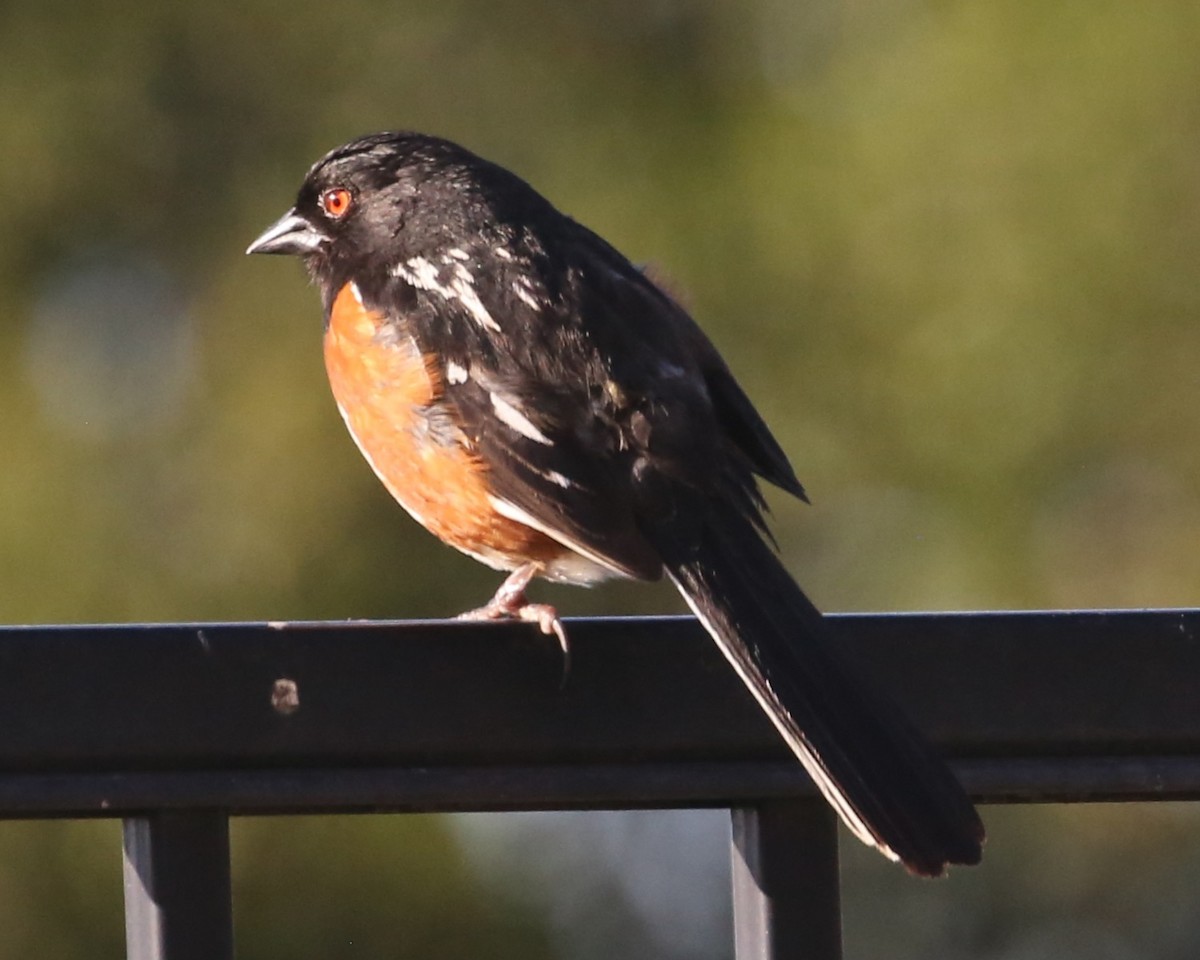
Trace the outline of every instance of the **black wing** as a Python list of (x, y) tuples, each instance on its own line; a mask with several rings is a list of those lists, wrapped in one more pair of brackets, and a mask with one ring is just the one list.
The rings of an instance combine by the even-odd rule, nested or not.
[[(407, 286), (410, 324), (424, 354), (438, 357), (445, 401), (468, 443), (486, 466), (497, 506), (621, 575), (657, 579), (663, 570), (659, 540), (665, 528), (680, 542), (695, 536), (713, 494), (735, 502), (759, 523), (760, 500), (751, 470), (801, 496), (802, 490), (781, 450), (709, 342), (682, 309), (600, 238), (564, 218), (553, 243), (529, 236), (410, 259), (397, 275)], [(646, 513), (654, 513), (655, 544), (644, 535)]]

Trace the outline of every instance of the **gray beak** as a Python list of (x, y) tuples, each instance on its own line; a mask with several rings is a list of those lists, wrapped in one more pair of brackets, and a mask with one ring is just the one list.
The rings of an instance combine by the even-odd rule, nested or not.
[(329, 241), (329, 237), (316, 228), (306, 219), (297, 214), (294, 207), (263, 232), (246, 250), (246, 254), (275, 254), (300, 256), (312, 253)]

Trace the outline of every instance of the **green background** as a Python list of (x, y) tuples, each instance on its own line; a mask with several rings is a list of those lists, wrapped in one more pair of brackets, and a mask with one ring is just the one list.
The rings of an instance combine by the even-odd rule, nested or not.
[[(1200, 8), (1191, 0), (1132, 2), (661, 0), (587, 2), (216, 0), (197, 4), (3, 0), (0, 24), (0, 623), (440, 616), (483, 601), (497, 577), (433, 541), (392, 504), (345, 436), (322, 376), (318, 300), (295, 263), (241, 256), (246, 243), (288, 206), (307, 166), (327, 149), (366, 131), (407, 126), (450, 137), (518, 171), (567, 211), (670, 280), (718, 344), (790, 453), (815, 506), (772, 500), (786, 562), (825, 610), (862, 610), (1194, 605), (1200, 592), (1200, 373)], [(704, 814), (242, 821), (233, 830), (241, 957), (730, 957), (723, 816)], [(851, 957), (1194, 958), (1199, 948), (1200, 816), (1186, 806), (992, 809), (986, 865), (937, 883), (915, 882), (870, 853), (846, 844), (847, 952)], [(0, 824), (0, 958), (116, 958), (122, 953), (118, 831), (114, 824)], [(621, 585), (589, 591), (541, 588), (566, 614), (679, 611), (663, 588)]]

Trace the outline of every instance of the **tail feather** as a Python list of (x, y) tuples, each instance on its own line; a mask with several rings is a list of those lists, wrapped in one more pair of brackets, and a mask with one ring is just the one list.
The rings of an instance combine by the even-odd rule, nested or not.
[(827, 634), (818, 612), (747, 520), (733, 513), (711, 518), (698, 545), (681, 561), (667, 561), (670, 577), (836, 811), (856, 836), (919, 875), (938, 876), (948, 863), (971, 864), (979, 862), (985, 831), (976, 811), (950, 769), (882, 691), (875, 689)]

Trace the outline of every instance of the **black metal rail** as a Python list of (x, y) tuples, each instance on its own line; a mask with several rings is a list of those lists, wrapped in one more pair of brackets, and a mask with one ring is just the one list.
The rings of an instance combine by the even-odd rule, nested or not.
[[(526, 626), (434, 622), (23, 627), (0, 629), (0, 817), (102, 816), (124, 818), (128, 954), (137, 960), (221, 960), (232, 956), (227, 817), (235, 814), (572, 808), (727, 807), (733, 811), (735, 934), (738, 959), (839, 956), (838, 877), (835, 821), (703, 631), (689, 618), (570, 621), (571, 671), (565, 679), (558, 645)], [(1161, 611), (831, 616), (829, 623), (953, 760), (973, 796), (989, 802), (1179, 799), (1200, 797), (1200, 611)]]

